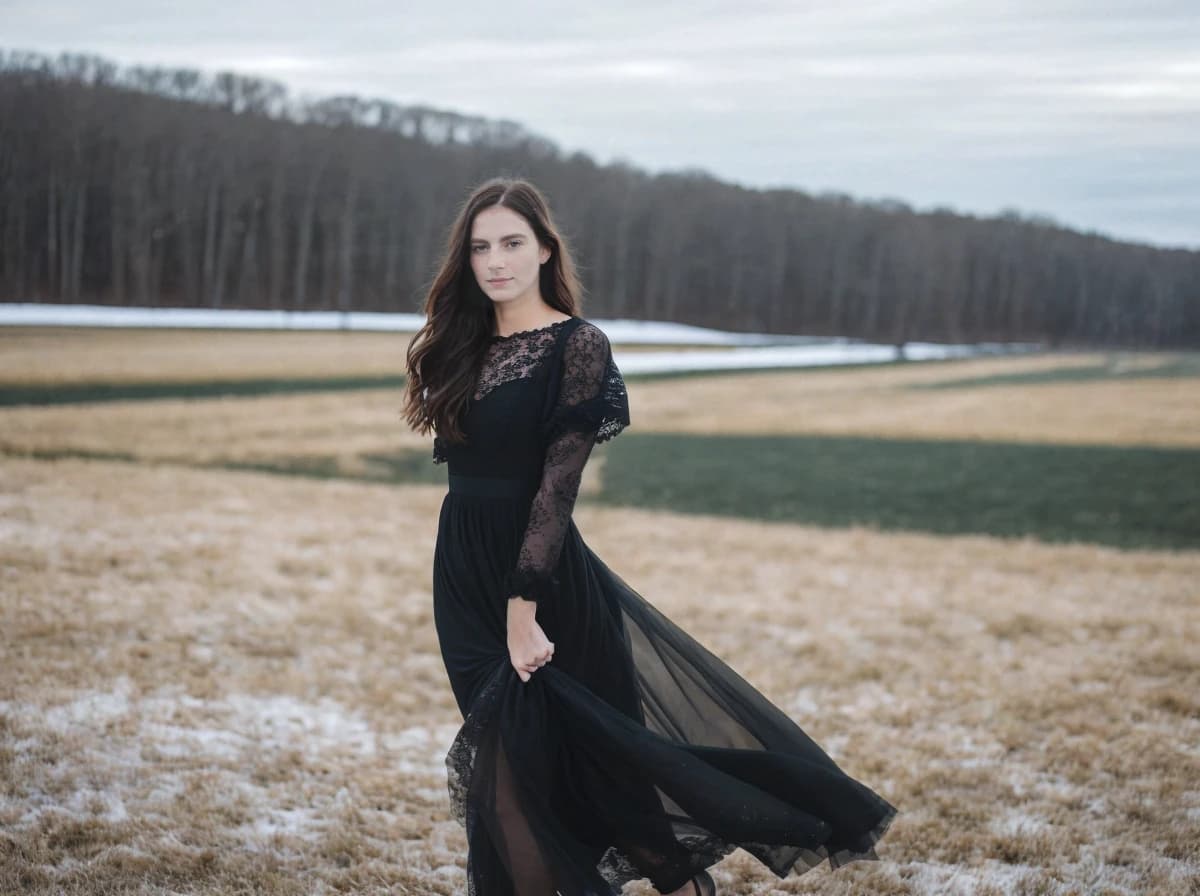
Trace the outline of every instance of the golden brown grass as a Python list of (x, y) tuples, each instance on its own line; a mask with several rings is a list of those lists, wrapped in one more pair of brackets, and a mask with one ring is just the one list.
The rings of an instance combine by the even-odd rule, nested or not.
[[(705, 376), (685, 381), (661, 380), (633, 384), (631, 398), (641, 426), (655, 430), (706, 433), (839, 434), (902, 438), (993, 440), (997, 441), (1178, 446), (1200, 446), (1200, 377), (1158, 378), (918, 389), (909, 386), (955, 379), (1093, 366), (1111, 357), (1097, 352), (1059, 355), (1018, 356), (842, 369), (782, 371)], [(1119, 363), (1130, 370), (1162, 363), (1162, 358), (1146, 353), (1122, 353)]]
[(339, 377), (402, 374), (405, 353), (412, 334), (359, 331), (287, 331), (57, 327), (0, 327), (0, 382), (25, 385), (106, 382), (143, 382), (212, 381), (266, 377)]
[[(442, 759), (459, 721), (434, 639), (429, 569), (442, 487), (392, 487), (189, 468), (192, 464), (337, 456), (347, 471), (365, 454), (429, 445), (400, 426), (397, 390), (0, 409), (0, 893), (451, 894), (462, 892), (465, 837), (450, 817)], [(605, 462), (603, 447), (593, 457), (576, 519), (588, 543), (634, 587), (728, 661), (789, 713), (847, 768), (902, 809), (879, 851), (884, 862), (778, 880), (742, 852), (715, 869), (725, 894), (1186, 894), (1200, 889), (1200, 552), (1134, 551), (1018, 540), (837, 530), (590, 506), (586, 501)], [(1194, 378), (909, 391), (908, 383), (1102, 361), (1100, 354), (712, 377), (629, 384), (636, 428), (701, 432), (804, 432), (1143, 444), (1200, 445), (1200, 406)], [(24, 382), (396, 373), (402, 353), (396, 334), (29, 332), (8, 331), (0, 355), (0, 381)], [(124, 453), (139, 463), (32, 459), (30, 452)], [(1153, 364), (1154, 356), (1127, 354), (1124, 364)]]
[[(906, 388), (914, 383), (1097, 363), (1102, 355), (1015, 357), (887, 367), (710, 375), (629, 383), (633, 423), (638, 431), (821, 434), (1099, 444), (1200, 446), (1200, 378), (1126, 380), (928, 390)], [(127, 455), (146, 460), (204, 463), (270, 461), (285, 458), (335, 458), (339, 468), (351, 473), (360, 467), (365, 454), (429, 448), (430, 438), (415, 435), (400, 424), (400, 393), (397, 388), (217, 399), (181, 399), (7, 408), (0, 411), (0, 453), (12, 455), (53, 452)], [(1134, 366), (1156, 362), (1151, 355), (1131, 355), (1125, 362)], [(111, 358), (98, 348), (94, 361), (104, 367)], [(288, 342), (294, 337), (317, 334), (274, 334)], [(320, 334), (337, 346), (338, 334)], [(278, 349), (257, 351), (266, 358)], [(333, 358), (340, 349), (326, 348)]]
[[(168, 382), (268, 378), (378, 376), (403, 374), (405, 353), (413, 333), (357, 331), (299, 331), (63, 327), (0, 327), (0, 383), (30, 385), (107, 382)], [(677, 350), (710, 350), (710, 346), (680, 346)], [(655, 350), (647, 346), (629, 346), (626, 351)]]
[[(8, 458), (0, 469), (0, 568), (4, 570), (0, 655), (0, 892), (69, 893), (181, 892), (294, 894), (320, 892), (447, 894), (462, 892), (465, 838), (449, 816), (442, 758), (459, 721), (441, 664), (430, 615), (429, 568), (442, 487), (393, 487), (136, 464)], [(983, 538), (885, 534), (592, 507), (584, 503), (575, 516), (588, 544), (652, 602), (707, 644), (787, 711), (847, 768), (903, 810), (879, 851), (884, 862), (778, 880), (740, 851), (715, 870), (728, 894), (1189, 893), (1200, 879), (1200, 699), (1200, 553), (1142, 552)]]
[(432, 439), (415, 434), (401, 421), (401, 395), (398, 388), (347, 392), (323, 392), (241, 398), (179, 399), (88, 404), (14, 407), (0, 410), (0, 451), (11, 454), (65, 451), (129, 455), (144, 460), (208, 463), (330, 456), (345, 458), (347, 464), (360, 454), (430, 447)]

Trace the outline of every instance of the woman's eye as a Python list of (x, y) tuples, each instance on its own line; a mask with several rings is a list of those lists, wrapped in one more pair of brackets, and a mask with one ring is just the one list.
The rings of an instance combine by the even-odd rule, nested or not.
[(518, 246), (522, 244), (522, 240), (513, 240), (509, 242), (510, 247), (511, 246)]

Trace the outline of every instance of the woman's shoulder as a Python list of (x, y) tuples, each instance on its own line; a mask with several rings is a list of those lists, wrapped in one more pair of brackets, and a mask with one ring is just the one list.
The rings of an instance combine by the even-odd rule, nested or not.
[(609, 339), (601, 327), (589, 320), (580, 316), (574, 316), (565, 327), (566, 334), (565, 341), (570, 349), (585, 351), (609, 347)]

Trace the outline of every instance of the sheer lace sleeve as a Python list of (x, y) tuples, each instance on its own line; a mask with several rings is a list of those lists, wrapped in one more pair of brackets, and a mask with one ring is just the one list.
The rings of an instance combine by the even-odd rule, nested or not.
[[(432, 460), (434, 464), (442, 464), (447, 462), (447, 458), (445, 448), (445, 444), (441, 438), (435, 434), (432, 447)], [(421, 399), (423, 406), (427, 406), (428, 386), (421, 390)]]
[(595, 443), (611, 439), (630, 424), (626, 387), (614, 362), (609, 341), (600, 329), (586, 321), (569, 334), (563, 353), (561, 385), (554, 410), (541, 431), (547, 445), (541, 482), (533, 500), (516, 567), (506, 581), (507, 594), (536, 602), (550, 596), (555, 588), (554, 570), (571, 517), (585, 465)]

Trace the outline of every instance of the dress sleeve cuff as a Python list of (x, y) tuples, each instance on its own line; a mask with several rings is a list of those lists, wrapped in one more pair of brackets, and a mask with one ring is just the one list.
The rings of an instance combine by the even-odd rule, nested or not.
[(518, 568), (511, 571), (506, 575), (503, 583), (504, 593), (508, 598), (520, 596), (525, 599), (536, 603), (545, 600), (552, 600), (560, 584), (557, 578), (552, 574), (541, 575), (528, 570), (523, 570)]

